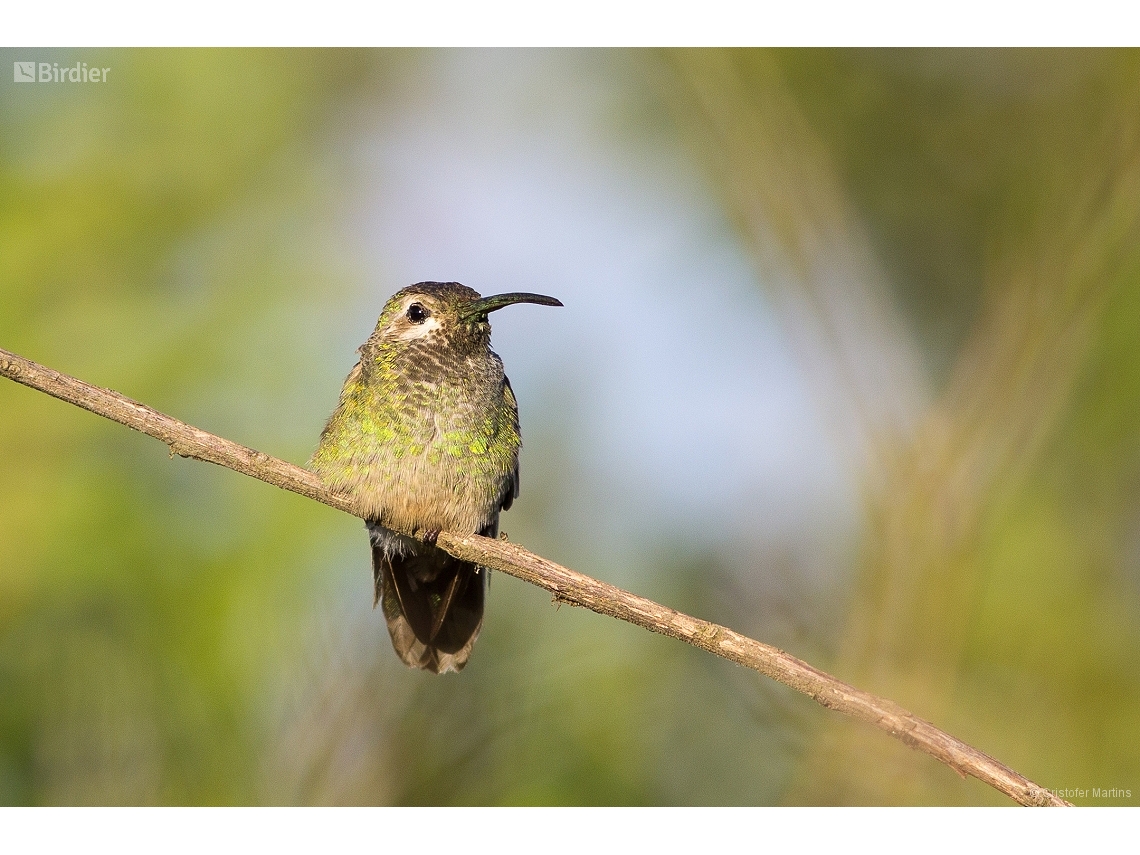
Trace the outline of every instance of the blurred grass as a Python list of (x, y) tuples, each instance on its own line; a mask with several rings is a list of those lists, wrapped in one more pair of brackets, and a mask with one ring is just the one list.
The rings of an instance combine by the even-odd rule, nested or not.
[[(273, 307), (279, 290), (320, 271), (312, 250), (290, 250), (291, 230), (308, 227), (326, 122), (363, 75), (375, 79), (375, 58), (358, 52), (164, 51), (83, 52), (83, 60), (111, 67), (114, 85), (65, 90), (5, 88), (0, 159), (0, 333), (6, 347), (194, 420), (210, 409), (202, 401), (238, 399), (261, 420), (285, 402), (271, 388), (276, 368), (304, 374), (299, 353), (279, 346), (304, 320), (280, 324), (272, 340), (257, 341), (267, 322), (283, 320)], [(169, 462), (153, 443), (8, 383), (0, 392), (2, 467), (0, 494), (0, 722), (0, 800), (10, 803), (240, 803), (253, 799), (257, 784), (250, 774), (261, 742), (256, 711), (267, 667), (280, 657), (281, 623), (299, 606), (295, 556), (310, 541), (301, 504), (199, 468)], [(250, 443), (273, 444), (273, 432), (233, 430), (237, 405), (226, 426)], [(278, 452), (303, 459), (305, 445), (278, 431)], [(266, 349), (270, 358), (251, 365), (249, 347)], [(276, 590), (285, 602), (269, 606), (268, 595)]]
[[(891, 697), (1049, 787), (1127, 787), (1140, 800), (1140, 504), (1140, 258), (1135, 251), (1140, 205), (1140, 54), (1134, 51), (833, 51), (633, 52), (630, 64), (574, 54), (601, 75), (639, 67), (659, 88), (631, 116), (615, 115), (623, 141), (675, 133), (714, 181), (813, 381), (861, 488), (863, 526), (849, 601), (819, 603), (803, 622), (770, 582), (778, 550), (738, 558), (768, 568), (749, 577), (677, 539), (584, 572), (621, 579), (635, 562), (652, 568), (647, 595), (790, 648), (859, 685)], [(394, 662), (382, 624), (371, 611), (360, 525), (216, 468), (167, 459), (162, 446), (10, 383), (1, 383), (0, 412), (0, 802), (11, 804), (294, 803), (529, 804), (1005, 803), (989, 789), (710, 656), (576, 609), (551, 609), (546, 594), (496, 576), (478, 654), (459, 680), (427, 680)], [(341, 250), (355, 186), (344, 149), (405, 108), (388, 84), (420, 78), (432, 55), (414, 51), (84, 51), (82, 60), (111, 67), (115, 85), (81, 89), (5, 86), (0, 96), (0, 345), (281, 457), (304, 461), (337, 392), (321, 349), (349, 350), (329, 302), (358, 300), (357, 269)], [(558, 502), (594, 500), (544, 483), (572, 465), (553, 450), (510, 519), (531, 544), (558, 543)]]
[[(919, 341), (936, 397), (918, 411), (914, 430), (900, 434), (870, 424), (863, 558), (847, 631), (836, 666), (842, 676), (920, 711), (1049, 787), (1135, 789), (1137, 767), (1127, 746), (1137, 742), (1136, 674), (1124, 665), (1137, 654), (1135, 591), (1125, 579), (1136, 562), (1114, 529), (1133, 527), (1137, 509), (1113, 480), (1136, 484), (1135, 425), (1111, 424), (1135, 409), (1136, 328), (1125, 319), (1140, 276), (1135, 248), (1140, 215), (1137, 53), (1129, 51), (783, 51), (773, 55), (739, 51), (720, 60), (716, 85), (701, 81), (705, 111), (723, 126), (722, 140), (760, 126), (790, 153), (809, 149), (819, 164), (760, 209), (737, 206), (749, 238), (769, 231), (767, 207), (791, 210), (793, 240), (777, 229), (777, 251), (799, 258), (804, 234), (851, 235), (843, 221), (859, 217), (893, 296)], [(1001, 800), (846, 722), (833, 722), (821, 733), (787, 799), (807, 803), (941, 803)], [(699, 142), (736, 182), (756, 172), (742, 145), (720, 147), (707, 136)], [(1083, 391), (1091, 386), (1118, 411), (1090, 419)], [(800, 293), (813, 295), (819, 285), (801, 264)], [(675, 55), (682, 76), (705, 56)], [(813, 301), (817, 323), (827, 323), (833, 304)], [(748, 184), (725, 190), (730, 201), (748, 197)], [(716, 93), (735, 89), (749, 94), (722, 104)], [(1120, 369), (1096, 355), (1107, 348), (1120, 356)], [(801, 201), (826, 193), (833, 202), (805, 207)], [(1121, 442), (1110, 448), (1096, 438), (1108, 429)], [(858, 403), (846, 416), (866, 419)], [(870, 754), (890, 759), (869, 765)]]

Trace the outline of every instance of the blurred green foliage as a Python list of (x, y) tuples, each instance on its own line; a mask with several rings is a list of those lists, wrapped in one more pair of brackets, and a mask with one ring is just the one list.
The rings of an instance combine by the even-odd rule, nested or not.
[[(375, 73), (374, 57), (351, 52), (165, 51), (83, 52), (83, 60), (111, 67), (113, 84), (85, 88), (5, 87), (0, 158), (0, 337), (8, 348), (175, 412), (303, 458), (308, 438), (273, 430), (271, 412), (291, 405), (281, 394), (282, 380), (306, 372), (303, 356), (287, 345), (290, 336), (304, 337), (303, 297), (282, 309), (276, 294), (314, 276), (327, 288), (337, 273), (290, 245), (294, 230), (322, 225), (304, 206), (317, 190), (323, 129), (337, 103), (364, 73)], [(228, 803), (255, 800), (260, 692), (300, 604), (295, 556), (313, 536), (299, 536), (303, 506), (195, 467), (168, 464), (151, 442), (7, 384), (0, 394), (0, 622), (0, 800), (10, 803)], [(211, 419), (218, 400), (231, 402), (229, 416)], [(269, 360), (249, 358), (258, 347), (272, 350)], [(59, 64), (74, 62), (78, 55), (60, 53)]]
[[(614, 579), (630, 560), (655, 567), (647, 595), (781, 644), (850, 680), (895, 699), (1048, 787), (1124, 787), (1140, 798), (1140, 325), (1138, 53), (1129, 51), (830, 51), (634, 53), (661, 92), (643, 111), (647, 133), (687, 133), (692, 157), (715, 176), (748, 244), (766, 216), (744, 204), (761, 150), (812, 163), (767, 201), (766, 224), (788, 248), (817, 219), (845, 211), (865, 232), (934, 390), (912, 433), (883, 438), (865, 485), (853, 588), (815, 605), (811, 627), (788, 629), (760, 588), (747, 588), (714, 556), (690, 554), (684, 542), (582, 571)], [(706, 654), (577, 609), (551, 609), (546, 594), (495, 576), (477, 656), (459, 679), (431, 679), (396, 664), (370, 602), (363, 534), (357, 521), (214, 467), (168, 459), (161, 445), (6, 381), (0, 384), (0, 802), (11, 804), (300, 803), (517, 804), (1004, 803), (991, 790)], [(346, 369), (324, 351), (350, 352), (332, 304), (359, 302), (358, 272), (342, 245), (353, 180), (344, 152), (373, 116), (401, 110), (387, 84), (421, 67), (413, 51), (83, 51), (83, 61), (110, 67), (112, 86), (0, 89), (0, 345), (276, 456), (304, 461)], [(505, 526), (538, 552), (560, 542), (555, 488), (534, 478)], [(773, 147), (749, 147), (756, 128), (765, 128)], [(547, 458), (537, 463), (549, 480), (561, 471)], [(63, 65), (79, 54), (43, 52)], [(829, 203), (793, 209), (800, 196)]]
[[(1131, 790), (1130, 799), (1073, 798), (1079, 803), (1136, 804), (1140, 737), (1137, 600), (1140, 461), (1140, 350), (1140, 184), (1140, 54), (1135, 51), (924, 51), (781, 51), (779, 62), (790, 91), (826, 144), (854, 207), (867, 224), (897, 300), (919, 335), (940, 395), (918, 437), (895, 451), (905, 462), (870, 503), (871, 523), (846, 664), (885, 693), (933, 714), (943, 711), (951, 730), (1053, 788), (1090, 791), (1095, 787)], [(930, 768), (853, 773), (847, 764), (869, 746), (861, 734), (847, 752), (820, 750), (795, 792), (803, 800), (848, 802), (1002, 801)], [(889, 602), (900, 587), (908, 599)]]

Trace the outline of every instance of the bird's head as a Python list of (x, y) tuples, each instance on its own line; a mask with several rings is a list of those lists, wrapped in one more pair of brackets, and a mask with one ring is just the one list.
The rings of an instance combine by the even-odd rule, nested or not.
[(489, 313), (516, 303), (531, 303), (550, 306), (563, 306), (560, 301), (551, 297), (530, 293), (511, 293), (482, 297), (475, 290), (454, 282), (423, 282), (402, 289), (390, 298), (383, 309), (374, 332), (365, 347), (373, 346), (382, 351), (403, 351), (423, 347), (453, 350), (463, 352), (486, 346), (490, 334)]

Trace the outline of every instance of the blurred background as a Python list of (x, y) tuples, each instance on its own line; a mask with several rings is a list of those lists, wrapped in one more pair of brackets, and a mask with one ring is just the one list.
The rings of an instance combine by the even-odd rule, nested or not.
[[(132, 397), (204, 429), (303, 464), (387, 296), (416, 280), (459, 280), (485, 294), (524, 289), (561, 297), (564, 310), (518, 307), (494, 316), (494, 340), (519, 398), (524, 441), (521, 498), (502, 521), (512, 540), (556, 561), (781, 647), (863, 688), (889, 697), (1036, 780), (1085, 804), (1140, 804), (1140, 53), (1129, 51), (3, 50), (3, 74), (16, 60), (110, 68), (106, 83), (0, 85), (0, 346)], [(1009, 804), (1002, 795), (764, 678), (684, 645), (572, 607), (501, 573), (493, 578), (482, 636), (464, 673), (437, 678), (400, 665), (372, 599), (367, 537), (359, 520), (220, 468), (170, 457), (162, 444), (5, 380), (0, 383), (0, 804)]]

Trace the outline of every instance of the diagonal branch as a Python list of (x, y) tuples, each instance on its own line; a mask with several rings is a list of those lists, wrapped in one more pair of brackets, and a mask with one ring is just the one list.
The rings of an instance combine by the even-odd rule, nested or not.
[[(1069, 803), (978, 750), (921, 719), (891, 701), (854, 688), (783, 651), (716, 624), (700, 620), (549, 561), (514, 544), (473, 535), (446, 533), (439, 534), (437, 545), (458, 558), (493, 568), (550, 591), (556, 600), (577, 605), (680, 640), (761, 673), (812, 698), (825, 707), (868, 722), (915, 749), (931, 755), (964, 776), (971, 775), (1024, 805), (1059, 806)], [(356, 515), (351, 499), (328, 492), (315, 473), (195, 428), (110, 390), (97, 387), (0, 349), (0, 375), (159, 439), (169, 446), (172, 454), (214, 463)]]

